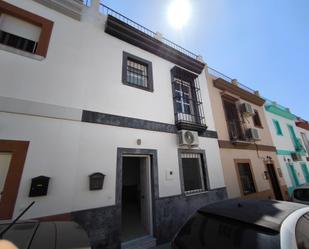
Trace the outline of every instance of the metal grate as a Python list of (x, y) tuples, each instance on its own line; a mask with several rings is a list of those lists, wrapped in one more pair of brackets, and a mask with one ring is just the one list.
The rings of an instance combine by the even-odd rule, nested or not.
[(194, 75), (180, 68), (176, 68), (176, 70), (172, 70), (173, 97), (175, 106), (175, 117), (176, 123), (184, 123), (195, 124), (199, 125), (206, 126), (200, 88), (199, 85), (198, 78)]
[(147, 66), (139, 63), (129, 58), (128, 57), (127, 64), (127, 83), (128, 83), (144, 87), (147, 87), (148, 85), (148, 77), (147, 70), (148, 72)]
[(14, 34), (13, 34), (0, 30), (0, 43), (11, 47), (31, 53), (35, 53), (37, 46), (37, 42), (21, 37)]
[[(105, 15), (110, 15), (125, 23), (138, 30), (151, 37), (156, 39), (157, 35), (156, 33), (139, 24), (123, 15), (116, 11), (101, 3), (100, 4), (100, 12), (104, 14)], [(196, 60), (197, 60), (199, 56), (178, 45), (167, 39), (162, 37), (161, 42), (168, 46), (169, 46), (182, 53)]]

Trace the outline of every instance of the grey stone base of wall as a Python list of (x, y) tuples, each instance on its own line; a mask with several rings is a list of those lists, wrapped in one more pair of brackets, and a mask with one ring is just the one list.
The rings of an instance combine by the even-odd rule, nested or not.
[[(154, 236), (157, 240), (157, 244), (162, 244), (170, 241), (179, 229), (196, 210), (208, 204), (222, 200), (227, 199), (227, 195), (226, 188), (220, 188), (199, 194), (187, 196), (183, 195), (162, 198), (156, 199), (154, 207)], [(120, 206), (108, 206), (110, 207), (105, 207), (75, 212), (72, 213), (72, 219), (81, 225), (88, 233), (90, 239), (91, 245), (93, 249), (120, 249), (121, 247), (120, 235), (121, 231), (121, 210)]]

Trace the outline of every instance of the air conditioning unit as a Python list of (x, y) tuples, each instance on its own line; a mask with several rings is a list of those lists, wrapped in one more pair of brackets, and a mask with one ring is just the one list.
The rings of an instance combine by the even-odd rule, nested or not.
[(184, 146), (182, 145), (192, 146), (192, 147), (200, 145), (199, 144), (198, 137), (198, 133), (195, 131), (184, 130), (180, 130), (178, 136), (179, 134), (179, 145)]
[(247, 137), (251, 140), (256, 141), (261, 140), (259, 134), (258, 130), (254, 128), (250, 128), (246, 130), (247, 134)]
[(241, 106), (241, 111), (242, 115), (247, 116), (253, 116), (255, 114), (252, 107), (249, 103), (242, 103)]
[(297, 153), (291, 153), (292, 160), (295, 161), (302, 161), (302, 158), (301, 154)]

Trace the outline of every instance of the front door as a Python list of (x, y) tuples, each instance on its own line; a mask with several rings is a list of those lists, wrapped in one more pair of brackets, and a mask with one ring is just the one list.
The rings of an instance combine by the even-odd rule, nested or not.
[(301, 167), (305, 178), (306, 182), (309, 183), (309, 174), (308, 169), (306, 163), (301, 163)]
[(132, 155), (123, 157), (122, 184), (122, 199), (121, 203), (122, 213), (122, 224), (121, 241), (124, 242), (149, 235), (152, 235), (152, 227), (151, 190), (150, 157), (146, 156), (136, 156)]
[(283, 200), (283, 197), (281, 191), (279, 182), (275, 171), (274, 166), (273, 164), (266, 164), (267, 168), (269, 175), (269, 176), (273, 191), (274, 191), (275, 197), (278, 200)]
[(299, 186), (300, 184), (298, 179), (297, 174), (296, 172), (293, 164), (287, 164), (288, 170), (292, 183), (293, 187)]
[(11, 219), (12, 217), (18, 192), (18, 190), (22, 174), (25, 160), (29, 143), (25, 141), (0, 140), (0, 219)]

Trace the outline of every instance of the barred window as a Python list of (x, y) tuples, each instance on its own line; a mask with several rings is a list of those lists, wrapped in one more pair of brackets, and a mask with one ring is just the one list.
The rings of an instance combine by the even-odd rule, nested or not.
[(142, 89), (144, 90), (153, 91), (152, 67), (152, 63), (141, 58), (139, 58), (133, 55), (123, 52), (123, 59), (122, 78), (122, 82), (126, 85), (131, 86)]
[(133, 84), (147, 88), (148, 77), (147, 70), (147, 65), (144, 65), (133, 60), (131, 60), (130, 57), (127, 61), (127, 83)]
[(181, 160), (183, 176), (183, 180), (184, 190), (186, 194), (188, 194), (205, 191), (205, 180), (201, 154), (191, 153), (181, 153)]

